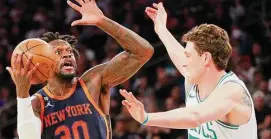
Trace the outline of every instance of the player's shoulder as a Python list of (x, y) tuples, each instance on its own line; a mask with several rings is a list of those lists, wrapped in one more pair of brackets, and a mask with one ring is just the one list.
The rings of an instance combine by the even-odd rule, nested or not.
[(244, 87), (242, 86), (241, 82), (235, 81), (237, 82), (233, 81), (228, 81), (218, 86), (217, 88), (221, 88), (226, 89), (226, 87), (228, 91), (233, 90), (237, 90), (235, 89), (242, 90), (243, 90)]
[(38, 106), (42, 105), (40, 104), (41, 102), (39, 95), (41, 94), (35, 94), (31, 96), (32, 108), (33, 106), (33, 105)]
[(246, 88), (246, 85), (245, 84), (234, 72), (230, 71), (226, 73), (219, 81), (217, 85), (218, 87), (225, 86), (225, 85), (228, 86), (233, 86), (233, 88), (237, 87), (238, 88), (240, 87), (244, 89)]
[(90, 69), (83, 73), (81, 77), (80, 76), (80, 80), (85, 81), (83, 82), (87, 83), (96, 79), (96, 80), (100, 79), (101, 81), (102, 76), (102, 72), (105, 67), (106, 67), (107, 63), (103, 63), (105, 64), (101, 64), (94, 67)]
[(227, 98), (231, 98), (231, 99), (236, 101), (234, 102), (239, 102), (242, 98), (244, 94), (244, 92), (246, 92), (245, 88), (239, 83), (233, 82), (227, 82), (223, 84), (216, 88), (217, 92), (216, 90), (218, 96)]
[(235, 74), (235, 73), (231, 71), (229, 72), (224, 76), (224, 80), (222, 82), (221, 80), (221, 85), (219, 86), (227, 86), (223, 88), (229, 87), (229, 90), (232, 90), (239, 89), (241, 92), (248, 91), (248, 90), (245, 83), (238, 77), (239, 76)]
[(222, 78), (222, 79), (220, 80), (222, 84), (224, 82), (222, 81), (227, 82), (232, 82), (230, 81), (236, 82), (240, 82), (241, 84), (242, 80), (240, 80), (240, 79), (237, 74), (236, 74), (232, 71), (228, 71)]
[(43, 109), (42, 106), (44, 106), (43, 98), (41, 94), (37, 92), (31, 96), (31, 100), (32, 108), (36, 116), (39, 117), (41, 110)]
[(33, 103), (38, 106), (40, 106), (42, 102), (43, 104), (44, 102), (44, 97), (46, 97), (46, 94), (44, 90), (45, 87), (44, 87), (40, 89), (35, 92), (31, 97), (32, 103)]

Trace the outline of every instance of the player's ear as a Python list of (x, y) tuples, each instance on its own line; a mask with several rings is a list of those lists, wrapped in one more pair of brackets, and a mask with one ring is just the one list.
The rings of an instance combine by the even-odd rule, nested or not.
[(205, 65), (209, 64), (211, 61), (212, 60), (212, 56), (210, 52), (204, 52), (203, 57), (204, 55), (204, 61)]

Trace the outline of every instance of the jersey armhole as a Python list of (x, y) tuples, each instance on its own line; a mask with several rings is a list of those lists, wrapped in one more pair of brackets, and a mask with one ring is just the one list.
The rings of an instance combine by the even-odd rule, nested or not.
[(234, 83), (238, 84), (243, 88), (244, 92), (250, 100), (252, 105), (251, 108), (251, 114), (249, 120), (245, 123), (241, 125), (235, 125), (226, 123), (222, 121), (218, 120), (217, 121), (219, 124), (225, 126), (223, 127), (227, 127), (231, 129), (237, 129), (241, 126), (247, 124), (250, 120), (251, 122), (251, 120), (253, 116), (254, 106), (253, 108), (254, 103), (253, 105), (253, 100), (248, 91), (244, 86), (244, 85), (236, 80), (228, 80), (229, 81), (225, 81), (223, 84), (227, 83), (231, 82), (229, 83)]
[(231, 83), (235, 83), (240, 85), (243, 89), (244, 92), (250, 100), (252, 105), (252, 109), (251, 107), (252, 111), (254, 109), (253, 106), (254, 104), (252, 103), (254, 103), (252, 98), (249, 92), (245, 86), (241, 83), (235, 80), (229, 80), (223, 83), (223, 84), (231, 82)]
[(94, 100), (90, 94), (86, 85), (82, 79), (79, 79), (79, 82), (83, 90), (83, 91), (87, 98), (97, 111), (102, 117), (104, 119), (106, 131), (107, 132), (106, 135), (106, 139), (109, 139), (110, 135), (110, 131), (109, 127), (108, 123), (109, 124), (106, 117), (106, 113), (105, 115), (100, 108)]
[(98, 105), (94, 100), (90, 94), (90, 93), (86, 85), (82, 79), (79, 79), (79, 81), (84, 93), (87, 97), (87, 98), (90, 102), (95, 108), (101, 116), (104, 116), (105, 115), (102, 111)]
[(41, 125), (42, 125), (41, 129), (41, 133), (42, 133), (44, 125), (43, 124), (44, 110), (45, 107), (44, 104), (45, 106), (43, 98), (41, 95), (42, 94), (37, 94), (39, 93), (35, 94), (39, 99), (41, 105), (39, 106), (41, 107), (40, 114)]

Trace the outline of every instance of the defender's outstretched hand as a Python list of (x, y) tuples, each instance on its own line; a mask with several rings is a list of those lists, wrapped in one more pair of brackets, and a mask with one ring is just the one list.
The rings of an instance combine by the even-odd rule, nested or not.
[(79, 6), (75, 4), (69, 0), (67, 2), (69, 6), (70, 6), (77, 11), (81, 13), (82, 17), (82, 19), (74, 21), (73, 21), (71, 25), (73, 26), (78, 25), (96, 25), (104, 18), (104, 14), (102, 12), (98, 7), (95, 1), (96, 0), (75, 0), (78, 2)]
[(166, 10), (164, 8), (163, 4), (160, 2), (159, 4), (153, 3), (153, 7), (147, 7), (145, 11), (148, 16), (153, 20), (155, 28), (156, 33), (158, 33), (159, 29), (164, 28), (166, 28), (167, 16)]
[(133, 92), (129, 92), (129, 93), (124, 89), (120, 89), (120, 94), (127, 100), (123, 100), (122, 103), (126, 107), (133, 118), (139, 122), (142, 123), (146, 120), (147, 116), (147, 115), (144, 109), (144, 105), (139, 101), (136, 99), (132, 93)]

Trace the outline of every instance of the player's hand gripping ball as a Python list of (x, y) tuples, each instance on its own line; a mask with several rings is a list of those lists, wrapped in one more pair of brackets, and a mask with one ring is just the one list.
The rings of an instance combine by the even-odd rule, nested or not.
[(31, 84), (40, 84), (46, 82), (50, 77), (53, 73), (56, 67), (55, 56), (53, 52), (53, 48), (46, 42), (40, 39), (36, 38), (32, 38), (23, 41), (17, 45), (13, 52), (11, 60), (11, 67), (14, 68), (14, 62), (15, 58), (14, 58), (16, 53), (21, 53), (22, 55), (22, 68), (26, 65), (27, 61), (27, 59), (31, 56), (33, 57), (29, 70), (31, 70), (38, 62), (39, 64), (39, 65), (36, 71), (33, 75), (31, 79)]

